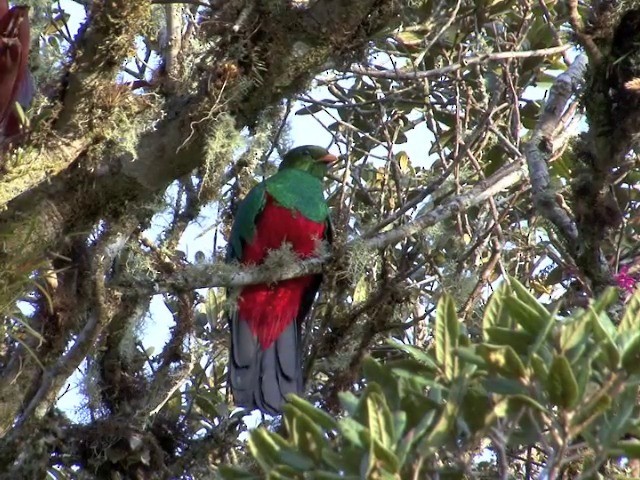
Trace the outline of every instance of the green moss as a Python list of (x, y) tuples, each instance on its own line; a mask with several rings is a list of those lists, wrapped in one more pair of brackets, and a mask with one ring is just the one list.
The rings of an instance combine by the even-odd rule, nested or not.
[(203, 187), (215, 191), (219, 190), (222, 177), (226, 169), (233, 159), (239, 147), (243, 145), (244, 141), (239, 131), (236, 127), (234, 118), (226, 112), (217, 116), (214, 122), (210, 124), (205, 136), (203, 167), (204, 171), (203, 180)]
[(291, 265), (301, 261), (293, 249), (291, 244), (287, 243), (283, 243), (277, 250), (270, 250), (261, 267), (261, 269), (270, 274), (273, 272), (279, 272)]
[(376, 262), (377, 258), (377, 251), (369, 248), (363, 240), (358, 239), (353, 241), (347, 255), (348, 255), (347, 270), (352, 283), (355, 286), (358, 281), (369, 272)]
[(138, 96), (132, 93), (128, 87), (112, 86), (102, 99), (97, 99), (105, 112), (110, 111), (110, 115), (106, 117), (99, 127), (93, 130), (106, 140), (99, 145), (99, 149), (94, 152), (94, 156), (98, 159), (118, 157), (125, 154), (132, 160), (137, 159), (137, 150), (140, 136), (151, 128), (154, 121), (161, 116), (161, 99), (153, 95)]
[(123, 58), (131, 57), (136, 54), (134, 39), (137, 34), (152, 27), (151, 16), (151, 3), (147, 1), (140, 1), (132, 2), (125, 0), (93, 1), (91, 30), (106, 40), (96, 45), (96, 55), (92, 57), (92, 62), (101, 61), (107, 66), (116, 66), (111, 64)]

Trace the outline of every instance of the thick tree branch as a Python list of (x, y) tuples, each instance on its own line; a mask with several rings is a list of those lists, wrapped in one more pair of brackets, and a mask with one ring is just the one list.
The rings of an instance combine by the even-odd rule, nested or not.
[[(98, 140), (103, 125), (99, 122), (88, 122), (88, 129), (76, 132), (83, 140), (64, 156), (55, 147), (49, 151), (50, 158), (66, 160), (57, 167), (46, 165), (23, 184), (10, 182), (0, 186), (0, 203), (8, 207), (0, 216), (0, 236), (6, 240), (0, 258), (4, 275), (0, 282), (0, 297), (11, 298), (17, 295), (15, 279), (23, 277), (25, 263), (37, 263), (47, 250), (56, 249), (56, 243), (72, 232), (89, 230), (101, 218), (118, 218), (134, 205), (150, 202), (174, 180), (191, 172), (209, 156), (207, 138), (217, 128), (221, 113), (235, 118), (236, 128), (253, 125), (260, 112), (304, 88), (314, 75), (326, 67), (328, 61), (338, 61), (362, 45), (387, 21), (394, 4), (391, 0), (366, 0), (345, 4), (332, 0), (315, 3), (311, 9), (284, 8), (268, 12), (270, 19), (259, 24), (265, 29), (259, 36), (254, 30), (235, 32), (230, 30), (220, 33), (209, 69), (198, 92), (169, 99), (164, 109), (164, 118), (156, 123), (154, 129), (140, 136), (135, 156), (104, 154), (98, 165), (83, 161), (77, 169), (64, 169), (84, 155), (86, 145)], [(93, 98), (89, 91), (99, 92), (112, 88), (110, 72), (119, 57), (106, 54), (105, 62), (95, 62), (102, 67), (77, 75), (70, 86), (66, 103), (57, 125), (61, 129), (75, 122), (74, 111), (82, 111), (79, 97)], [(112, 14), (112, 22), (97, 22), (88, 29), (81, 43), (98, 57), (103, 54), (102, 40), (116, 38), (115, 45), (123, 47), (132, 27), (138, 17), (126, 18), (126, 31), (116, 28), (123, 13)], [(236, 63), (252, 60), (244, 58), (229, 59), (226, 52), (242, 40), (249, 49), (254, 37), (264, 38), (259, 51), (263, 58), (258, 59), (261, 77), (256, 80), (252, 71), (240, 71)], [(38, 156), (35, 148), (21, 156), (21, 161), (34, 166)], [(84, 69), (88, 59), (83, 52), (78, 61)], [(96, 14), (98, 18), (108, 10), (106, 6)], [(224, 172), (226, 165), (217, 165), (216, 169)], [(45, 172), (61, 172), (51, 178)], [(304, 44), (305, 54), (301, 55), (299, 47)], [(224, 70), (235, 64), (236, 70)]]
[(578, 238), (578, 231), (574, 219), (558, 204), (553, 187), (551, 186), (548, 165), (551, 157), (556, 150), (554, 142), (567, 102), (583, 81), (587, 65), (587, 59), (586, 55), (579, 55), (566, 72), (558, 76), (549, 92), (548, 98), (529, 142), (525, 145), (524, 150), (528, 166), (534, 204), (539, 213), (555, 225), (570, 244), (575, 244)]
[(108, 1), (102, 0), (93, 2), (92, 12), (85, 28), (77, 39), (76, 57), (68, 69), (67, 84), (60, 111), (56, 119), (53, 130), (49, 130), (48, 124), (41, 125), (42, 130), (32, 133), (34, 145), (27, 145), (7, 156), (5, 167), (7, 172), (0, 180), (0, 207), (4, 207), (13, 199), (45, 182), (52, 181), (55, 175), (67, 168), (99, 136), (112, 115), (114, 110), (103, 104), (113, 88), (112, 81), (124, 60), (131, 54), (140, 25), (146, 22), (150, 14), (150, 5), (148, 1), (130, 2), (123, 0)]

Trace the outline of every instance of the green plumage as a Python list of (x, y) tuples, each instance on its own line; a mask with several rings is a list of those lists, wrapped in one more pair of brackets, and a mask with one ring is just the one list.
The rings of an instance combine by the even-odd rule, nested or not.
[(230, 238), (230, 247), (227, 255), (232, 259), (238, 259), (242, 258), (242, 242), (251, 242), (255, 234), (256, 226), (256, 218), (263, 209), (266, 202), (265, 189), (265, 182), (261, 182), (253, 188), (240, 204), (236, 213), (236, 218), (231, 231)]
[(242, 259), (242, 243), (251, 243), (255, 234), (256, 220), (266, 203), (266, 192), (270, 195), (282, 206), (288, 209), (297, 211), (305, 217), (315, 222), (322, 222), (328, 219), (329, 211), (323, 195), (322, 176), (326, 170), (326, 165), (309, 162), (310, 169), (302, 169), (306, 164), (297, 156), (291, 158), (277, 173), (254, 187), (244, 200), (240, 203), (230, 237), (231, 248), (229, 253), (231, 258)]
[(279, 204), (288, 209), (294, 209), (301, 213), (304, 217), (316, 222), (324, 222), (330, 214), (323, 195), (323, 186), (321, 180), (304, 171), (295, 169), (280, 170), (276, 175), (266, 180), (266, 190)]

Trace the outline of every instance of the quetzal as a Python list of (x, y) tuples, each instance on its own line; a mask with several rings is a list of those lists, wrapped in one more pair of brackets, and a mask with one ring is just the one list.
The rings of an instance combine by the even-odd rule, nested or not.
[[(301, 357), (301, 324), (311, 308), (322, 278), (317, 274), (266, 284), (251, 285), (229, 292), (230, 297), (235, 297), (235, 304), (230, 308), (229, 319), (231, 338), (229, 369), (230, 385), (237, 405), (271, 414), (279, 413), (288, 393), (301, 394), (303, 389)], [(330, 238), (329, 211), (323, 193), (323, 178), (336, 157), (323, 148), (316, 146), (301, 146), (291, 150), (284, 156), (277, 173), (255, 186), (239, 205), (229, 239), (228, 256), (229, 261), (236, 260), (243, 264), (261, 264), (272, 250), (279, 250), (286, 242), (300, 259), (313, 256), (320, 242)]]

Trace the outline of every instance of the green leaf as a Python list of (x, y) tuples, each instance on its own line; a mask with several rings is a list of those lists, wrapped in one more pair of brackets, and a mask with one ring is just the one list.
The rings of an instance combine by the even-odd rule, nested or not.
[(451, 386), (445, 405), (439, 417), (424, 439), (421, 443), (420, 450), (426, 449), (429, 451), (440, 448), (455, 435), (455, 430), (456, 418), (465, 393), (467, 388), (467, 379), (463, 377), (457, 377)]
[(508, 345), (514, 348), (519, 354), (527, 355), (529, 346), (534, 343), (535, 339), (531, 334), (525, 331), (521, 330), (508, 329), (503, 327), (490, 327), (485, 330), (485, 334), (489, 343), (497, 345)]
[(449, 295), (443, 295), (440, 299), (437, 306), (435, 330), (435, 341), (436, 359), (440, 365), (446, 379), (451, 380), (457, 376), (459, 371), (458, 358), (454, 351), (458, 348), (459, 336), (459, 323), (453, 300)]
[(499, 327), (508, 328), (512, 327), (512, 322), (504, 307), (504, 299), (508, 294), (510, 292), (506, 283), (491, 296), (485, 310), (483, 317), (483, 333), (490, 327)]
[(561, 323), (560, 338), (560, 346), (563, 352), (565, 352), (585, 343), (588, 339), (591, 332), (591, 325), (583, 315), (581, 317), (569, 319)]
[(398, 456), (400, 463), (404, 463), (404, 460), (417, 442), (421, 440), (432, 425), (437, 412), (435, 409), (429, 409), (422, 417), (415, 427), (409, 430), (403, 437), (398, 449)]
[(611, 338), (615, 338), (617, 332), (616, 328), (614, 324), (611, 320), (606, 312), (598, 312), (594, 309), (592, 309), (597, 315), (597, 320), (602, 328), (607, 334)]
[(635, 386), (630, 388), (625, 388), (622, 393), (615, 397), (614, 409), (607, 414), (607, 422), (599, 428), (598, 437), (601, 443), (605, 448), (628, 432), (630, 425), (630, 420), (634, 414), (636, 400), (638, 391)]
[(632, 331), (624, 331), (617, 334), (615, 338), (615, 342), (620, 352), (623, 352), (631, 341), (633, 341), (638, 332)]
[(549, 346), (548, 339), (556, 324), (555, 320), (550, 318), (545, 327), (545, 328), (538, 333), (537, 338), (535, 342), (530, 349), (530, 355), (539, 354), (543, 359), (548, 358), (549, 361), (551, 361), (552, 355)]
[(289, 405), (293, 406), (309, 418), (318, 425), (327, 430), (333, 430), (337, 428), (338, 424), (334, 417), (315, 407), (307, 401), (296, 395), (288, 395)]
[(409, 345), (405, 344), (394, 339), (388, 339), (387, 343), (392, 346), (405, 352), (412, 358), (430, 368), (437, 371), (437, 365), (432, 358), (432, 357), (419, 348)]
[(298, 480), (300, 476), (300, 472), (286, 465), (281, 464), (276, 466), (268, 472), (267, 479), (270, 480)]
[(625, 346), (621, 356), (622, 367), (630, 374), (640, 373), (640, 332), (639, 330)]
[(323, 430), (314, 421), (291, 404), (287, 404), (283, 407), (285, 422), (289, 436), (289, 442), (296, 446), (298, 450), (316, 461), (320, 459), (322, 450), (327, 442)]
[(592, 374), (591, 358), (583, 358), (580, 362), (576, 364), (572, 363), (573, 369), (577, 374), (576, 378), (578, 389), (578, 395), (581, 400), (584, 396)]
[(396, 443), (401, 438), (405, 430), (407, 423), (407, 416), (406, 412), (402, 411), (397, 411), (393, 413), (393, 427), (395, 434), (392, 442)]
[(533, 370), (537, 379), (543, 383), (545, 383), (547, 380), (549, 372), (549, 369), (546, 362), (537, 354), (533, 354), (530, 359), (530, 363)]
[(339, 427), (342, 434), (345, 438), (348, 441), (358, 448), (364, 448), (368, 445), (369, 433), (365, 426), (350, 417), (345, 417), (339, 421)]
[(599, 314), (592, 308), (587, 312), (590, 318), (594, 336), (596, 339), (598, 344), (606, 357), (609, 368), (613, 369), (617, 369), (620, 361), (620, 353), (613, 339), (613, 335), (615, 334), (615, 329), (606, 315), (607, 314)]
[(640, 290), (636, 290), (636, 291), (627, 303), (623, 317), (619, 325), (618, 330), (621, 333), (627, 331), (635, 332), (640, 331)]
[(531, 293), (527, 288), (514, 277), (509, 276), (510, 284), (511, 287), (516, 296), (524, 303), (536, 312), (540, 318), (544, 319), (550, 317), (550, 313), (545, 306), (542, 305)]
[(597, 300), (596, 299), (590, 307), (598, 314), (606, 312), (607, 308), (617, 301), (618, 297), (618, 289), (614, 287), (609, 287), (605, 289), (605, 290)]
[(499, 346), (484, 344), (477, 345), (477, 352), (486, 362), (490, 370), (511, 378), (523, 378), (526, 372), (524, 364), (513, 348), (509, 346)]
[(359, 400), (353, 393), (348, 391), (339, 392), (338, 396), (341, 404), (344, 409), (351, 415), (355, 415), (358, 409), (359, 405)]
[(587, 350), (587, 342), (585, 342), (564, 353), (568, 360), (569, 360), (570, 364), (575, 365), (583, 360), (583, 355), (586, 353), (590, 354), (594, 349)]
[(486, 368), (487, 366), (486, 361), (480, 356), (476, 354), (476, 349), (472, 347), (459, 347), (456, 351), (456, 353), (459, 357), (465, 364), (469, 364), (476, 365), (482, 368)]
[[(520, 401), (514, 401), (512, 400), (507, 408), (509, 415), (517, 415), (517, 419), (518, 428), (511, 432), (508, 442), (511, 445), (533, 445), (540, 441), (540, 425), (544, 424), (545, 420), (543, 416), (546, 412), (542, 412), (536, 408), (532, 408)], [(522, 407), (526, 408), (528, 412), (522, 412)]]
[(348, 464), (345, 458), (345, 453), (349, 448), (342, 449), (338, 452), (331, 449), (327, 448), (322, 450), (321, 455), (323, 462), (335, 471), (348, 471)]
[(195, 394), (195, 402), (205, 416), (211, 419), (216, 418), (219, 414), (213, 393), (202, 389)]
[(268, 471), (275, 465), (278, 463), (280, 446), (274, 442), (274, 437), (268, 431), (261, 427), (254, 430), (249, 437), (248, 443), (251, 453), (263, 470)]
[(547, 391), (551, 402), (561, 408), (570, 409), (574, 408), (579, 399), (579, 390), (576, 378), (572, 370), (570, 363), (564, 355), (558, 355), (553, 358), (546, 384)]
[(390, 473), (397, 473), (399, 469), (400, 465), (397, 457), (393, 451), (389, 448), (376, 439), (373, 439), (373, 455), (377, 461), (375, 466), (380, 466)]
[(293, 469), (298, 471), (305, 472), (309, 470), (314, 468), (315, 462), (305, 455), (296, 450), (292, 448), (284, 448), (280, 450), (279, 457), (280, 462), (285, 464)]
[(547, 324), (551, 321), (551, 317), (547, 311), (546, 316), (541, 316), (538, 311), (519, 299), (511, 296), (504, 299), (505, 305), (513, 319), (526, 331), (533, 335), (537, 335), (541, 332), (546, 330)]
[(404, 359), (389, 361), (388, 365), (392, 370), (394, 375), (401, 383), (401, 388), (417, 389), (421, 391), (426, 386), (431, 386), (437, 384), (433, 370), (427, 367), (423, 364), (412, 359)]
[(370, 434), (373, 440), (378, 440), (384, 446), (389, 446), (393, 444), (393, 439), (395, 438), (394, 425), (391, 413), (383, 395), (378, 392), (373, 391), (369, 391), (366, 395), (368, 426)]
[(381, 364), (371, 357), (368, 356), (364, 358), (362, 366), (364, 376), (368, 383), (376, 383), (382, 390), (387, 401), (391, 408), (395, 409), (399, 403), (399, 398), (398, 383), (396, 378), (392, 373), (388, 366)]
[(501, 395), (520, 395), (518, 394), (527, 395), (527, 390), (523, 384), (515, 380), (501, 377), (489, 377), (483, 380), (482, 384), (487, 391)]
[(463, 399), (460, 409), (461, 414), (472, 433), (475, 433), (486, 427), (489, 415), (493, 410), (493, 405), (487, 392), (482, 386), (473, 384), (469, 387)]

